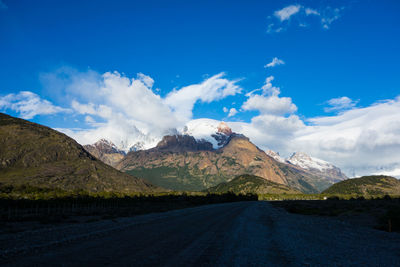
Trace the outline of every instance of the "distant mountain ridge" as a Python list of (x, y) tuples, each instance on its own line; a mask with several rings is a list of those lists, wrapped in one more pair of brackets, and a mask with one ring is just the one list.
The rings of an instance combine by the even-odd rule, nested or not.
[[(112, 152), (107, 156), (108, 150), (96, 151), (92, 154), (105, 162), (114, 166), (118, 169), (146, 179), (157, 185), (174, 190), (203, 190), (222, 182), (228, 182), (239, 174), (249, 174), (258, 176), (270, 181), (289, 186), (300, 191), (310, 193), (317, 193), (327, 188), (336, 181), (340, 181), (346, 178), (337, 167), (324, 161), (310, 157), (302, 153), (295, 153), (287, 160), (280, 157), (279, 153), (268, 151), (264, 152), (256, 146), (245, 136), (234, 132), (226, 123), (205, 119), (193, 120), (182, 130), (183, 134), (166, 135), (154, 148), (132, 151), (124, 156), (112, 146), (113, 149), (106, 148)], [(85, 147), (90, 151), (90, 146)]]
[[(168, 142), (168, 149), (172, 152), (171, 147), (173, 142), (175, 142), (175, 149), (173, 152), (179, 152), (176, 150), (187, 151), (214, 150), (220, 149), (228, 143), (232, 134), (239, 135), (234, 133), (227, 123), (210, 119), (197, 119), (188, 122), (181, 131), (175, 131), (168, 140), (163, 138), (157, 143), (154, 142), (154, 138), (146, 137), (142, 132), (139, 136), (142, 141), (137, 143), (128, 150), (125, 148), (121, 148), (104, 139), (92, 145), (86, 145), (85, 147), (90, 153), (104, 162), (112, 166), (117, 166), (118, 162), (122, 160), (123, 157), (121, 152), (127, 153), (133, 151), (156, 149), (161, 150), (160, 142)], [(305, 172), (310, 175), (321, 176), (333, 183), (347, 179), (347, 176), (337, 167), (332, 164), (320, 159), (313, 157), (301, 152), (296, 152), (286, 159), (281, 157), (278, 152), (266, 149), (265, 153), (277, 161), (284, 164), (288, 164), (292, 167), (297, 169), (301, 172)], [(109, 142), (115, 150), (110, 152), (110, 148), (103, 149), (96, 144), (100, 142)], [(183, 139), (176, 142), (176, 138)], [(174, 140), (172, 136), (177, 136)], [(156, 145), (152, 146), (153, 143)]]
[(315, 175), (324, 177), (334, 183), (348, 179), (348, 177), (337, 167), (330, 163), (323, 160), (312, 157), (302, 152), (296, 152), (292, 154), (289, 158), (285, 159), (281, 157), (278, 153), (271, 150), (267, 150), (266, 152), (269, 156), (282, 163), (291, 165), (300, 168), (305, 171)]
[(97, 142), (91, 145), (85, 145), (84, 148), (91, 154), (105, 163), (109, 165), (114, 167), (126, 154), (124, 151), (118, 149), (116, 145), (112, 143), (112, 142), (105, 139), (102, 139)]
[(134, 152), (130, 152), (116, 165), (117, 169), (142, 177), (159, 186), (174, 190), (192, 190), (199, 191), (216, 185), (222, 182), (228, 182), (239, 174), (251, 174), (279, 184), (286, 185), (303, 192), (316, 193), (330, 186), (331, 182), (289, 165), (277, 162), (256, 146), (244, 135), (234, 133), (223, 127), (227, 133), (223, 133), (227, 138), (223, 146), (215, 149), (213, 145), (204, 139), (198, 140), (188, 135), (165, 136), (155, 148)]

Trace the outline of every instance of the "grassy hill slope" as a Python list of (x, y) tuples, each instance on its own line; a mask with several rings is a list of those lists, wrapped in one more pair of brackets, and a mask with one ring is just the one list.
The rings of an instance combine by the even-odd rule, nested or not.
[(370, 195), (386, 195), (384, 194), (393, 195), (400, 195), (400, 181), (395, 178), (387, 176), (365, 176), (360, 178), (349, 179), (335, 184), (328, 188), (322, 193), (331, 194), (347, 194)]
[(208, 191), (212, 193), (221, 193), (230, 192), (246, 194), (246, 193), (263, 194), (301, 194), (301, 192), (284, 185), (272, 182), (260, 177), (252, 175), (241, 175), (236, 177), (231, 181), (226, 183), (222, 183), (214, 187), (209, 188)]
[(126, 192), (147, 192), (160, 189), (143, 180), (121, 172), (109, 166), (98, 160), (85, 151), (82, 146), (72, 139), (61, 133), (47, 127), (0, 113), (0, 184), (16, 186), (26, 185), (43, 188), (56, 188), (69, 191), (76, 190), (83, 190), (91, 192), (111, 191)]

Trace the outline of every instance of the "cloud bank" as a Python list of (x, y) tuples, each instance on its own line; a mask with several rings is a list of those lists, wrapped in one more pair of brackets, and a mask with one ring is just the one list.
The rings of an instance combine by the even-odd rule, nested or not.
[[(65, 69), (45, 76), (43, 80), (54, 90), (62, 92), (65, 107), (58, 106), (32, 92), (24, 91), (17, 94), (10, 94), (0, 97), (0, 107), (1, 111), (12, 110), (18, 113), (22, 118), (31, 119), (38, 115), (66, 114), (80, 120), (87, 127), (79, 129), (72, 128), (59, 129), (83, 144), (93, 143), (102, 138), (107, 138), (126, 151), (133, 146), (147, 148), (154, 147), (163, 135), (176, 133), (192, 120), (194, 107), (198, 102), (211, 103), (242, 92), (242, 88), (238, 85), (239, 81), (226, 78), (224, 73), (217, 74), (198, 83), (175, 89), (162, 98), (153, 88), (154, 79), (140, 72), (134, 79), (116, 72), (108, 72), (101, 74), (92, 71), (78, 72)], [(343, 95), (326, 101), (325, 111), (334, 113), (325, 116), (310, 118), (305, 118), (298, 114), (298, 108), (290, 97), (282, 96), (280, 88), (274, 84), (274, 76), (267, 76), (262, 87), (245, 94), (240, 109), (225, 107), (221, 108), (227, 115), (227, 123), (234, 131), (245, 134), (260, 148), (278, 151), (282, 156), (287, 156), (296, 151), (301, 151), (322, 159), (329, 161), (342, 168), (348, 176), (353, 176), (377, 173), (396, 174), (400, 168), (400, 104), (400, 96), (394, 99), (378, 101), (370, 106), (360, 107), (357, 101)], [(248, 122), (230, 121), (234, 117), (247, 112), (256, 112)]]
[(41, 99), (37, 94), (27, 91), (22, 91), (17, 94), (9, 94), (0, 98), (0, 110), (12, 110), (20, 114), (20, 117), (26, 119), (31, 119), (38, 115), (52, 115), (52, 114), (69, 112), (72, 110), (53, 105), (51, 102)]
[[(163, 98), (153, 90), (154, 80), (149, 76), (139, 72), (136, 78), (129, 78), (117, 72), (107, 72), (102, 75), (89, 70), (83, 73), (67, 68), (63, 68), (52, 73), (43, 75), (42, 80), (50, 88), (58, 87), (70, 102), (70, 109), (76, 114), (84, 116), (84, 121), (90, 127), (83, 129), (59, 129), (74, 138), (83, 145), (93, 143), (102, 138), (106, 138), (113, 142), (121, 148), (127, 150), (133, 146), (148, 148), (155, 146), (163, 135), (174, 133), (192, 119), (193, 115), (192, 110), (197, 102), (209, 103), (214, 101), (218, 101), (226, 97), (240, 93), (242, 89), (237, 84), (238, 80), (230, 80), (224, 77), (226, 73), (219, 73), (199, 83), (186, 86), (172, 91)], [(231, 109), (229, 115), (233, 116), (235, 111)]]
[(240, 131), (249, 136), (259, 146), (265, 149), (270, 148), (286, 156), (295, 151), (302, 151), (314, 156), (331, 162), (339, 166), (351, 177), (376, 173), (388, 174), (397, 173), (400, 168), (400, 123), (400, 96), (395, 99), (379, 101), (368, 107), (355, 107), (342, 111), (337, 115), (312, 118), (302, 120), (296, 115), (283, 116), (283, 113), (274, 113), (262, 114), (263, 110), (260, 108), (261, 115), (254, 117), (250, 123), (233, 123), (235, 130)]
[(334, 98), (327, 101), (327, 104), (330, 106), (324, 108), (325, 112), (340, 111), (353, 108), (356, 106), (359, 101), (355, 101), (345, 96), (344, 97)]

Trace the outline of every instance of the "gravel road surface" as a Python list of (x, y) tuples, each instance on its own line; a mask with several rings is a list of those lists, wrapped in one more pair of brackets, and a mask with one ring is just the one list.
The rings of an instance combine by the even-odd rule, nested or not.
[(161, 213), (87, 223), (70, 225), (0, 236), (0, 264), (8, 266), (101, 266), (105, 265), (128, 266), (400, 266), (400, 234), (389, 233), (353, 225), (328, 218), (290, 214), (283, 210), (272, 207), (268, 202), (239, 202), (233, 203), (210, 205)]

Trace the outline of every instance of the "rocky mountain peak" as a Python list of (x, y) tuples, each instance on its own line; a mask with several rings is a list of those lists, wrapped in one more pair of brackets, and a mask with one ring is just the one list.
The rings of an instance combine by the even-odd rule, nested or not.
[(221, 122), (218, 126), (217, 129), (218, 133), (222, 133), (228, 136), (232, 135), (232, 130), (225, 122)]
[(211, 138), (212, 136), (217, 142), (218, 147), (222, 147), (226, 145), (229, 141), (229, 138), (234, 134), (231, 129), (225, 122), (221, 122), (218, 126), (217, 128), (217, 132), (213, 134), (211, 134)]
[(91, 145), (86, 145), (85, 148), (93, 147), (95, 149), (101, 151), (101, 153), (111, 154), (112, 153), (116, 153), (120, 154), (125, 155), (125, 152), (121, 150), (118, 149), (116, 145), (112, 142), (108, 140), (103, 138), (104, 139), (101, 139), (95, 143)]
[(101, 139), (95, 143), (91, 145), (86, 145), (84, 146), (85, 150), (89, 152), (92, 155), (105, 163), (111, 166), (115, 166), (115, 164), (123, 158), (126, 154), (123, 150), (118, 149), (116, 145), (112, 142), (106, 139)]
[(211, 143), (214, 149), (220, 148), (227, 144), (229, 138), (233, 133), (232, 129), (228, 125), (227, 123), (215, 120), (207, 119), (197, 119), (191, 121), (187, 123), (183, 130), (183, 134), (187, 134), (192, 136), (198, 140), (205, 140)]
[(154, 150), (161, 151), (176, 152), (199, 151), (209, 151), (214, 149), (211, 143), (204, 140), (196, 140), (193, 136), (187, 135), (167, 135), (169, 136), (164, 136), (162, 140), (158, 143)]
[(293, 161), (297, 160), (299, 161), (303, 161), (307, 160), (308, 161), (312, 161), (313, 159), (307, 154), (303, 152), (295, 152), (286, 160), (291, 161), (289, 160)]
[(266, 150), (265, 153), (269, 156), (276, 160), (277, 161), (282, 163), (286, 163), (286, 160), (280, 156), (279, 152), (276, 152), (272, 150)]
[(315, 158), (312, 157), (303, 152), (294, 152), (287, 160), (288, 162), (294, 165), (296, 165), (302, 168), (307, 169), (316, 169), (322, 171), (326, 169), (331, 169), (335, 167), (331, 164), (323, 160)]
[(226, 152), (231, 151), (231, 152), (240, 153), (247, 153), (252, 152), (256, 153), (263, 152), (256, 145), (251, 142), (249, 138), (244, 135), (235, 133), (231, 134), (233, 135), (230, 135), (226, 142), (226, 143), (221, 149)]
[(332, 164), (323, 160), (312, 157), (303, 152), (297, 152), (292, 154), (286, 161), (290, 164), (294, 165), (309, 171), (315, 174), (324, 176), (334, 182), (340, 181), (348, 178), (346, 175), (342, 173), (340, 169)]

